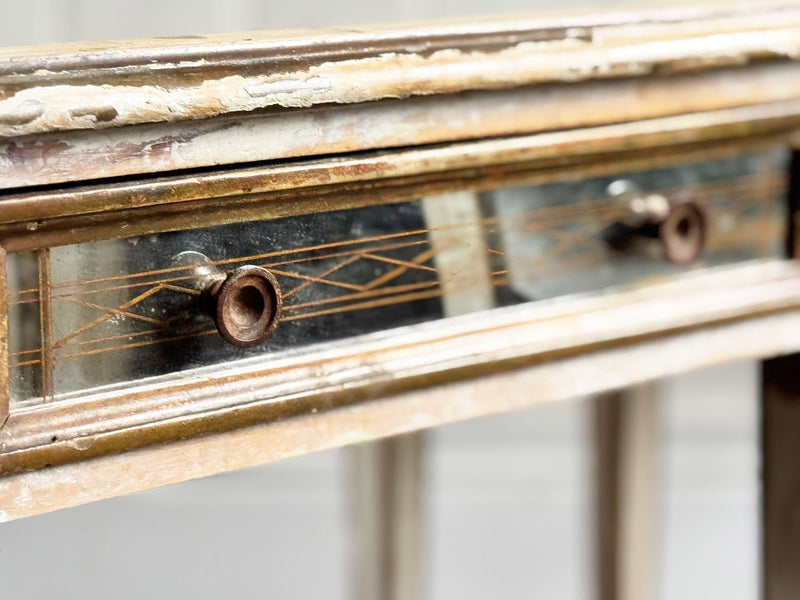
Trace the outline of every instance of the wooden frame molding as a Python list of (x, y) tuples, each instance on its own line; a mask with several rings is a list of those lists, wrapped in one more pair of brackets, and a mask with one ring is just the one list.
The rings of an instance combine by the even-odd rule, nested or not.
[[(0, 472), (6, 475), (154, 445), (347, 406), (401, 392), (463, 380), (469, 380), (548, 361), (628, 345), (684, 331), (800, 310), (800, 267), (779, 261), (701, 274), (689, 274), (674, 281), (619, 294), (531, 304), (488, 312), (478, 321), (471, 315), (324, 345), (315, 350), (274, 355), (267, 366), (258, 358), (153, 379), (146, 383), (121, 385), (94, 393), (77, 394), (73, 398), (12, 412), (0, 434)], [(769, 338), (770, 355), (785, 352), (786, 336)], [(350, 442), (360, 441), (357, 427)]]
[[(0, 136), (16, 136), (58, 130), (101, 129), (156, 122), (194, 120), (270, 107), (294, 108), (333, 103), (344, 104), (481, 89), (508, 88), (555, 81), (570, 82), (641, 75), (661, 70), (681, 71), (744, 63), (770, 57), (790, 57), (797, 53), (800, 12), (794, 3), (772, 1), (750, 6), (703, 6), (644, 11), (623, 11), (552, 18), (530, 17), (411, 26), (311, 32), (256, 32), (243, 36), (206, 36), (113, 43), (66, 44), (29, 48), (10, 48), (0, 52)], [(159, 86), (152, 86), (152, 75), (158, 74)]]
[(220, 165), (380, 149), (557, 130), (786, 101), (800, 97), (793, 59), (800, 53), (800, 9), (790, 2), (764, 2), (748, 7), (700, 7), (654, 11), (631, 11), (557, 18), (531, 18), (325, 33), (294, 32), (202, 37), (190, 40), (153, 40), (82, 47), (63, 45), (2, 51), (0, 63), (0, 189), (88, 180)]
[[(220, 211), (221, 216), (204, 215), (204, 225), (250, 218), (271, 218), (327, 210), (367, 205), (424, 195), (431, 189), (436, 193), (469, 189), (491, 189), (502, 182), (539, 184), (574, 178), (578, 172), (588, 177), (628, 170), (698, 161), (745, 152), (751, 147), (789, 143), (800, 127), (800, 92), (796, 99), (768, 104), (520, 136), (289, 162), (212, 171), (34, 191), (22, 190), (0, 196), (0, 235), (6, 248), (13, 251), (158, 231), (160, 220), (184, 211)], [(54, 237), (50, 230), (70, 230), (67, 236)], [(117, 224), (116, 228), (97, 231), (101, 223)], [(363, 186), (369, 189), (367, 197), (353, 194)], [(179, 229), (187, 224), (178, 222), (160, 227)], [(336, 199), (337, 187), (351, 200)], [(135, 223), (145, 217), (156, 224)]]
[(426, 388), (325, 411), (314, 412), (244, 428), (98, 458), (0, 478), (0, 517), (9, 520), (290, 457), (431, 427), (460, 420), (628, 386), (648, 380), (736, 360), (755, 359), (800, 351), (800, 310), (671, 334), (658, 339), (634, 341), (627, 345), (597, 350), (474, 379)]

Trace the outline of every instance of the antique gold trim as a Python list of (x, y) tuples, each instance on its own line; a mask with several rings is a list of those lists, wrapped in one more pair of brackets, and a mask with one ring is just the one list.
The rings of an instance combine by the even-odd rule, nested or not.
[[(440, 377), (413, 369), (406, 357), (420, 349), (417, 344), (393, 349), (395, 361), (365, 361), (363, 356), (346, 361), (341, 349), (313, 355), (332, 367), (346, 367), (346, 376), (366, 377), (371, 395), (359, 386), (348, 392), (349, 379), (321, 379), (326, 388), (308, 391), (309, 397), (281, 383), (276, 397), (257, 400), (250, 387), (274, 384), (267, 372), (219, 378), (213, 391), (237, 394), (241, 413), (262, 414), (247, 426), (222, 408), (209, 408), (205, 423), (216, 422), (216, 428), (202, 429), (202, 420), (187, 418), (175, 402), (210, 401), (212, 395), (197, 396), (198, 387), (180, 386), (171, 397), (173, 411), (161, 414), (166, 419), (147, 428), (112, 412), (113, 394), (102, 403), (94, 399), (98, 420), (115, 418), (117, 442), (130, 442), (123, 450), (113, 450), (112, 436), (90, 436), (85, 423), (70, 424), (67, 406), (58, 414), (41, 410), (13, 417), (14, 423), (0, 434), (0, 443), (8, 443), (14, 430), (32, 442), (37, 426), (43, 446), (29, 451), (19, 450), (2, 459), (5, 465), (39, 464), (41, 470), (5, 474), (0, 480), (0, 519), (8, 520), (290, 457), (552, 401), (593, 394), (730, 361), (763, 358), (800, 351), (800, 320), (798, 267), (785, 263), (766, 263), (713, 274), (708, 289), (697, 274), (658, 289), (667, 294), (662, 304), (675, 304), (661, 330), (647, 335), (639, 328), (643, 317), (656, 324), (662, 307), (645, 301), (612, 307), (621, 298), (617, 295), (604, 310), (587, 314), (582, 310), (599, 298), (565, 303), (561, 318), (555, 305), (528, 307), (528, 324), (521, 309), (498, 315), (492, 324), (503, 329), (466, 334), (466, 319), (454, 320), (441, 335), (403, 333), (397, 343), (437, 338), (431, 355), (439, 366), (447, 364), (448, 350), (468, 342), (460, 357), (449, 355), (460, 376)], [(590, 328), (589, 337), (601, 333), (602, 321), (613, 314), (632, 317), (630, 337), (583, 347), (570, 346), (575, 328), (558, 327), (558, 322), (572, 321)], [(484, 358), (499, 357), (499, 343), (510, 341), (505, 366), (463, 362), (469, 350), (487, 340), (492, 344)], [(746, 294), (734, 312), (720, 310), (719, 297), (736, 298), (740, 289)], [(389, 338), (362, 340), (359, 351), (393, 343)], [(64, 431), (70, 438), (46, 446), (52, 431)], [(686, 314), (698, 298), (702, 303), (704, 316)], [(279, 414), (294, 402), (305, 404), (305, 410)], [(406, 387), (391, 385), (391, 376), (406, 378)], [(682, 311), (684, 326), (670, 329)], [(520, 360), (519, 350), (540, 347)], [(605, 327), (607, 335), (619, 323), (616, 318)], [(381, 378), (378, 364), (393, 367)], [(145, 402), (147, 388), (141, 388), (139, 402)], [(147, 446), (150, 435), (162, 443)], [(706, 295), (718, 284), (716, 298)], [(698, 296), (692, 293), (692, 287), (703, 288)], [(280, 394), (288, 401), (281, 407)]]
[[(680, 332), (706, 328), (767, 315), (800, 310), (800, 267), (789, 261), (771, 261), (678, 277), (670, 282), (614, 294), (540, 302), (487, 312), (477, 321), (472, 315), (387, 331), (292, 352), (273, 354), (267, 363), (261, 357), (66, 396), (53, 403), (13, 411), (0, 435), (0, 474), (30, 470), (148, 446), (328, 410), (410, 390), (464, 380), (610, 348), (618, 348)], [(774, 340), (776, 354), (783, 350), (784, 338)]]
[(30, 250), (87, 241), (311, 213), (397, 202), (417, 197), (463, 189), (484, 190), (503, 185), (539, 184), (573, 178), (579, 174), (585, 177), (713, 159), (771, 145), (788, 144), (792, 132), (800, 126), (800, 99), (778, 103), (548, 133), (365, 154), (169, 177), (0, 196), (0, 238), (8, 251)]

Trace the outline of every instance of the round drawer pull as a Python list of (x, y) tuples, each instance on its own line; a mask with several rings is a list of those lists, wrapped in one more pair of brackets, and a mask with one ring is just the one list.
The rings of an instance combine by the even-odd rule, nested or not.
[(206, 290), (210, 299), (210, 312), (220, 336), (229, 343), (238, 347), (250, 347), (263, 343), (277, 326), (280, 316), (282, 304), (280, 287), (274, 275), (262, 267), (246, 265), (229, 272), (224, 280), (212, 282)]
[(707, 232), (707, 219), (705, 211), (699, 204), (693, 201), (688, 201), (671, 205), (668, 216), (659, 224), (659, 236), (666, 259), (675, 264), (683, 265), (691, 263), (699, 257), (704, 248)]
[(627, 213), (618, 224), (623, 228), (613, 234), (623, 239), (636, 236), (659, 239), (664, 258), (674, 264), (681, 265), (689, 264), (698, 259), (704, 250), (708, 228), (708, 218), (706, 208), (685, 191), (669, 197), (658, 193), (644, 193), (635, 182), (621, 178), (610, 183), (607, 190), (610, 197), (615, 199), (623, 206), (627, 205)]

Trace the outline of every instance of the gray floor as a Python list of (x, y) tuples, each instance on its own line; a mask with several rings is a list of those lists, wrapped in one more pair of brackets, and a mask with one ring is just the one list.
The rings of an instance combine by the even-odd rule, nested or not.
[[(267, 597), (272, 598), (348, 598), (350, 569), (347, 529), (347, 450), (301, 458), (0, 525), (0, 578), (4, 598), (37, 600), (58, 597), (90, 599)], [(426, 589), (431, 599), (525, 598), (534, 597), (582, 600), (592, 598), (587, 401), (570, 401), (437, 429), (428, 439), (427, 492)], [(738, 364), (662, 382), (663, 459), (661, 472), (658, 598), (755, 599), (757, 590), (756, 365)]]

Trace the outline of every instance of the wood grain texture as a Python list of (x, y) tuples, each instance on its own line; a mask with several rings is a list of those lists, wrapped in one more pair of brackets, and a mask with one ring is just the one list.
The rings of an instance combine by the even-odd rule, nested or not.
[(181, 123), (165, 123), (96, 130), (82, 130), (0, 138), (0, 189), (152, 173), (200, 167), (313, 156), (554, 131), (619, 123), (631, 123), (676, 115), (709, 113), (708, 124), (715, 123), (714, 111), (757, 106), (766, 117), (800, 99), (800, 68), (793, 63), (767, 63), (746, 68), (723, 68), (707, 73), (683, 73), (668, 77), (647, 77), (516, 88), (511, 90), (476, 91), (446, 96), (433, 96), (304, 109), (263, 111)]
[[(139, 210), (138, 218), (125, 223), (125, 229), (138, 229), (143, 209), (180, 208), (182, 203), (228, 203), (240, 200), (245, 204), (283, 194), (298, 198), (308, 189), (321, 198), (327, 186), (350, 183), (427, 176), (456, 189), (475, 184), (476, 178), (508, 181), (524, 172), (527, 183), (560, 181), (580, 173), (583, 178), (611, 173), (616, 169), (651, 169), (656, 152), (661, 166), (719, 157), (743, 151), (742, 146), (786, 143), (790, 133), (800, 127), (800, 99), (782, 102), (551, 132), (446, 144), (427, 148), (395, 149), (361, 155), (332, 157), (169, 176), (89, 184), (68, 189), (20, 190), (0, 196), (0, 224), (18, 224), (22, 239), (16, 249), (38, 247), (32, 243), (49, 224), (48, 219), (92, 214), (92, 225), (101, 220), (126, 220), (128, 210)], [(75, 222), (69, 222), (71, 244), (83, 238)], [(6, 239), (15, 231), (5, 227), (0, 233)], [(372, 204), (380, 198), (371, 193)], [(460, 183), (448, 182), (457, 175)]]
[(332, 103), (359, 103), (383, 99), (521, 86), (549, 82), (639, 76), (665, 70), (694, 70), (733, 64), (739, 65), (767, 57), (793, 58), (800, 47), (800, 10), (790, 4), (776, 2), (755, 6), (707, 7), (649, 11), (635, 11), (550, 19), (524, 18), (403, 28), (393, 27), (340, 32), (271, 32), (232, 36), (199, 36), (190, 39), (54, 46), (0, 51), (0, 136), (17, 136), (56, 130), (99, 129), (145, 123), (201, 119), (271, 107), (297, 108)]

